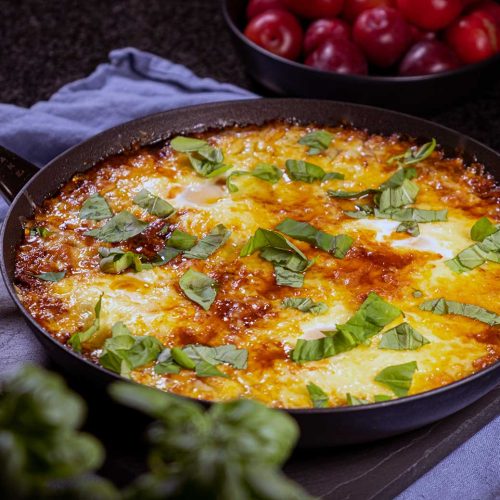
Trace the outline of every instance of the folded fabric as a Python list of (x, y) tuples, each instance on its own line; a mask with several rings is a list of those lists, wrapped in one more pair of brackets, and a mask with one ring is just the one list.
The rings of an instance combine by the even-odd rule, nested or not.
[[(229, 84), (222, 84), (207, 78), (201, 79), (186, 68), (149, 53), (130, 48), (111, 51), (110, 62), (99, 66), (89, 77), (64, 86), (47, 101), (40, 102), (28, 109), (0, 103), (0, 143), (40, 167), (68, 148), (114, 125), (159, 111), (207, 102), (258, 97), (251, 93)], [(458, 498), (465, 500), (496, 498), (500, 497), (500, 477), (498, 473), (498, 462), (500, 443), (500, 419), (497, 419), (419, 480), (398, 498), (402, 500), (426, 499), (454, 500)], [(0, 285), (0, 336), (11, 339), (8, 349), (10, 357), (19, 355), (26, 359), (33, 358), (33, 349), (42, 349), (38, 344), (33, 344), (32, 336), (23, 336), (15, 317), (5, 321), (9, 301), (4, 287)], [(6, 204), (0, 206), (0, 222), (5, 214)], [(13, 336), (14, 327), (19, 329)], [(9, 309), (10, 317), (14, 313)]]

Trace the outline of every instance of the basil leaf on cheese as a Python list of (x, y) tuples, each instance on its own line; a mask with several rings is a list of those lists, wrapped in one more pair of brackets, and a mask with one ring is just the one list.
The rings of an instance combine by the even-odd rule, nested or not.
[(192, 259), (199, 259), (203, 260), (206, 259), (226, 243), (231, 233), (223, 224), (219, 224), (189, 250), (184, 252), (184, 257)]
[(405, 322), (398, 325), (396, 327), (384, 332), (378, 347), (379, 349), (402, 350), (415, 350), (426, 344), (431, 343), (427, 339), (415, 330), (412, 326)]
[(412, 291), (412, 296), (416, 298), (421, 298), (423, 295), (422, 291), (417, 289), (414, 289), (413, 293)]
[(275, 280), (277, 285), (282, 286), (289, 286), (295, 288), (302, 288), (304, 281), (304, 274), (299, 272), (290, 270), (280, 266), (276, 265), (274, 266)]
[(190, 358), (196, 362), (199, 361), (204, 361), (213, 365), (224, 363), (239, 369), (247, 369), (248, 353), (247, 349), (239, 349), (234, 345), (230, 344), (212, 347), (194, 344), (184, 346), (183, 350)]
[[(151, 262), (151, 266), (161, 266), (166, 264), (173, 259), (182, 253), (182, 250), (170, 247), (167, 246), (158, 252), (155, 258)], [(143, 266), (144, 269), (144, 263)]]
[(364, 197), (369, 195), (381, 193), (379, 189), (375, 189), (369, 188), (371, 189), (367, 189), (359, 191), (354, 191), (332, 190), (327, 191), (328, 196), (333, 198), (352, 199), (356, 199)]
[(211, 278), (205, 274), (191, 268), (179, 279), (179, 285), (186, 296), (191, 300), (201, 306), (204, 310), (208, 310), (216, 298), (216, 289), (217, 283)]
[(170, 145), (176, 151), (185, 153), (190, 152), (195, 152), (202, 148), (206, 147), (208, 143), (206, 141), (189, 137), (177, 136), (171, 140)]
[(404, 179), (403, 183), (399, 186), (385, 189), (380, 193), (380, 197), (378, 201), (379, 210), (383, 212), (389, 209), (395, 209), (415, 202), (419, 189), (417, 185), (408, 179)]
[(234, 171), (227, 177), (226, 182), (227, 187), (229, 192), (233, 193), (239, 190), (232, 180), (234, 177), (243, 176), (251, 176), (263, 180), (272, 184), (276, 183), (282, 178), (283, 174), (282, 170), (275, 166), (270, 164), (263, 163), (259, 163), (252, 171)]
[(295, 239), (309, 243), (315, 247), (323, 250), (333, 255), (338, 258), (344, 258), (353, 243), (353, 238), (343, 234), (335, 236), (324, 232), (305, 222), (301, 222), (287, 218), (275, 227), (277, 230)]
[(376, 375), (375, 380), (376, 381), (390, 388), (399, 398), (407, 395), (411, 386), (414, 373), (418, 369), (416, 361), (390, 366), (384, 369)]
[(296, 309), (302, 312), (307, 312), (311, 313), (315, 315), (319, 315), (324, 313), (328, 310), (328, 306), (322, 302), (315, 302), (309, 298), (287, 298), (283, 299), (281, 303), (281, 307), (286, 308), (291, 308)]
[(79, 215), (80, 219), (96, 220), (97, 221), (113, 217), (113, 214), (105, 198), (100, 195), (99, 193), (95, 193), (88, 198), (83, 204), (80, 210)]
[(419, 308), (424, 311), (428, 311), (439, 315), (450, 314), (462, 316), (477, 320), (492, 326), (500, 325), (500, 315), (476, 305), (452, 301), (442, 298), (427, 301), (421, 304)]
[(417, 170), (413, 167), (407, 167), (399, 169), (388, 179), (379, 186), (379, 190), (391, 189), (396, 188), (402, 186), (405, 180), (411, 180), (417, 177)]
[(195, 369), (196, 365), (194, 361), (180, 348), (174, 347), (171, 351), (172, 356), (174, 360), (177, 364), (183, 368), (191, 370)]
[(369, 217), (373, 215), (374, 213), (374, 208), (368, 205), (356, 205), (356, 210), (354, 211), (344, 211), (344, 214), (352, 218), (359, 219), (361, 219)]
[(307, 134), (300, 139), (298, 143), (309, 147), (308, 154), (311, 155), (315, 155), (327, 150), (333, 139), (333, 135), (325, 130), (318, 130)]
[(396, 227), (396, 232), (404, 233), (408, 233), (411, 236), (416, 237), (420, 235), (420, 231), (419, 227), (417, 223), (413, 221), (406, 221), (408, 222), (403, 222)]
[(426, 143), (419, 148), (413, 147), (409, 148), (405, 153), (391, 157), (388, 161), (389, 165), (390, 164), (396, 161), (401, 164), (405, 165), (409, 165), (417, 163), (429, 157), (435, 149), (437, 144), (434, 138), (431, 141)]
[(201, 361), (196, 364), (195, 368), (195, 372), (198, 377), (214, 377), (212, 376), (228, 378), (228, 376), (219, 370), (216, 366), (205, 361)]
[(369, 404), (370, 402), (352, 395), (348, 392), (346, 395), (347, 404), (351, 406), (353, 406)]
[(307, 257), (294, 245), (283, 236), (277, 232), (261, 228), (259, 228), (242, 249), (240, 253), (241, 257), (249, 256), (255, 252), (264, 248), (269, 248), (280, 249), (295, 254), (303, 260), (308, 261)]
[(374, 398), (374, 402), (381, 402), (388, 401), (392, 399), (390, 396), (381, 394), (379, 395), (375, 395)]
[(323, 338), (308, 340), (302, 339), (298, 339), (294, 349), (291, 351), (290, 356), (293, 361), (299, 363), (310, 361), (315, 361), (334, 356), (337, 352), (335, 346), (334, 337), (323, 337)]
[(402, 222), (410, 222), (425, 223), (447, 221), (447, 215), (448, 213), (447, 209), (439, 210), (430, 210), (414, 208), (395, 208), (382, 211), (375, 207), (374, 212), (376, 218), (396, 220)]
[(137, 272), (142, 271), (141, 255), (135, 253), (130, 251), (126, 252), (118, 248), (109, 249), (109, 248), (102, 247), (98, 250), (101, 257), (102, 257), (99, 263), (100, 270), (105, 273), (112, 274), (119, 274), (128, 269), (128, 268), (132, 268)]
[(315, 408), (328, 408), (329, 399), (328, 395), (318, 386), (314, 383), (310, 382), (306, 387), (313, 406)]
[(285, 163), (287, 173), (290, 179), (296, 181), (300, 181), (308, 183), (312, 183), (319, 180), (320, 182), (332, 179), (344, 179), (344, 175), (336, 172), (325, 172), (323, 168), (317, 165), (301, 160), (287, 160)]
[(172, 373), (179, 373), (182, 367), (174, 361), (172, 354), (172, 350), (169, 348), (165, 348), (160, 354), (157, 359), (154, 369), (155, 373), (159, 374)]
[(30, 237), (33, 237), (38, 236), (42, 238), (44, 238), (48, 237), (51, 233), (49, 230), (44, 227), (32, 227), (29, 232)]
[(94, 308), (95, 318), (91, 326), (87, 330), (73, 334), (68, 341), (68, 344), (72, 347), (75, 352), (81, 352), (82, 343), (86, 342), (99, 330), (100, 326), (100, 318), (102, 302), (102, 293)]
[(166, 243), (167, 247), (172, 247), (183, 251), (188, 250), (194, 247), (197, 241), (197, 237), (181, 230), (175, 229), (172, 233), (168, 239)]
[(152, 215), (157, 216), (162, 218), (166, 218), (170, 216), (175, 212), (175, 208), (171, 204), (159, 197), (153, 194), (146, 189), (142, 189), (133, 199), (134, 203), (144, 209)]
[(476, 241), (481, 242), (487, 237), (495, 233), (500, 229), (496, 225), (491, 222), (487, 217), (482, 217), (472, 226), (470, 234), (472, 240)]
[(60, 272), (44, 272), (37, 275), (34, 275), (35, 277), (44, 281), (57, 282), (62, 280), (65, 276), (66, 275), (66, 271), (62, 271)]
[(116, 215), (103, 226), (97, 229), (92, 230), (85, 233), (85, 236), (91, 236), (97, 239), (108, 242), (117, 242), (129, 239), (139, 234), (144, 231), (148, 224), (137, 219), (134, 215), (127, 211), (123, 211)]

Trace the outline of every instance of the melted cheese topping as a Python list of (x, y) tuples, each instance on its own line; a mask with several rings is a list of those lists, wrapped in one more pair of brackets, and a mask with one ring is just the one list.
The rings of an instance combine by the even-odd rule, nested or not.
[[(448, 210), (448, 222), (420, 224), (420, 237), (395, 232), (398, 222), (370, 219), (352, 220), (342, 212), (353, 209), (354, 201), (328, 198), (326, 189), (359, 190), (380, 185), (397, 169), (386, 162), (393, 155), (402, 153), (412, 144), (396, 137), (386, 138), (346, 128), (328, 128), (335, 137), (328, 151), (311, 157), (297, 140), (314, 129), (277, 123), (261, 127), (234, 128), (198, 135), (224, 151), (225, 161), (239, 170), (252, 170), (259, 161), (283, 167), (286, 159), (304, 159), (345, 175), (345, 179), (309, 184), (284, 178), (274, 185), (249, 176), (235, 178), (239, 191), (232, 194), (226, 190), (224, 177), (211, 180), (197, 176), (184, 156), (167, 147), (149, 148), (106, 160), (86, 173), (75, 175), (57, 196), (46, 201), (27, 225), (25, 240), (18, 250), (16, 280), (19, 297), (38, 323), (63, 344), (74, 333), (92, 324), (96, 300), (103, 293), (101, 330), (86, 344), (84, 354), (95, 362), (114, 322), (123, 321), (135, 335), (152, 335), (169, 348), (194, 343), (209, 345), (234, 344), (249, 351), (248, 369), (242, 371), (222, 364), (218, 368), (230, 376), (199, 378), (187, 369), (178, 374), (155, 375), (152, 364), (131, 372), (136, 381), (183, 395), (209, 400), (226, 400), (238, 397), (252, 398), (276, 407), (311, 407), (305, 384), (313, 381), (329, 394), (331, 406), (346, 404), (346, 392), (371, 401), (376, 393), (392, 395), (390, 390), (374, 381), (375, 374), (387, 366), (416, 360), (418, 365), (409, 394), (418, 393), (456, 381), (498, 360), (500, 351), (499, 329), (463, 317), (434, 315), (417, 309), (422, 300), (440, 297), (475, 304), (498, 312), (500, 266), (490, 263), (462, 275), (453, 273), (443, 262), (471, 244), (469, 229), (481, 215), (498, 221), (500, 204), (494, 184), (478, 164), (465, 169), (461, 158), (446, 159), (438, 152), (417, 165), (419, 191), (416, 207)], [(105, 196), (115, 214), (126, 209), (151, 225), (141, 234), (117, 246), (151, 257), (165, 245), (165, 237), (158, 234), (165, 224), (202, 237), (220, 222), (233, 231), (227, 243), (206, 260), (189, 260), (179, 256), (166, 265), (138, 273), (104, 274), (99, 270), (98, 247), (104, 244), (83, 234), (104, 223), (79, 219), (79, 208), (96, 191)], [(379, 350), (380, 334), (372, 338), (370, 343), (330, 358), (302, 364), (293, 363), (288, 356), (299, 338), (312, 339), (348, 320), (372, 290), (404, 311), (406, 320), (431, 342), (413, 351)], [(348, 233), (355, 241), (345, 259), (337, 259), (300, 241), (293, 241), (315, 263), (305, 274), (305, 285), (299, 289), (276, 285), (272, 265), (255, 255), (240, 259), (240, 248), (259, 227), (272, 229), (286, 217), (309, 223), (331, 234)], [(218, 297), (207, 312), (183, 296), (177, 281), (190, 266), (209, 275), (219, 283)], [(166, 221), (156, 218), (132, 203), (133, 196), (143, 187), (171, 203), (178, 211)], [(285, 297), (308, 297), (328, 304), (328, 313), (318, 316), (279, 307)], [(33, 277), (36, 273), (66, 270), (66, 277), (58, 283), (43, 282)], [(52, 232), (47, 238), (29, 237), (29, 227), (44, 226)], [(424, 297), (416, 300), (411, 293), (418, 288)], [(389, 328), (404, 320), (399, 317)]]

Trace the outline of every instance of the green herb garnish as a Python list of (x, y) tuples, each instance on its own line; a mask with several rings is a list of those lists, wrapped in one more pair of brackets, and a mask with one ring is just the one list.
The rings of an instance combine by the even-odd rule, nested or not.
[(491, 326), (495, 326), (500, 324), (500, 315), (476, 305), (452, 301), (442, 298), (430, 300), (423, 303), (418, 307), (422, 310), (432, 312), (439, 315), (450, 314), (463, 316), (483, 322)]
[(181, 230), (175, 229), (167, 240), (166, 245), (183, 251), (191, 249), (197, 242), (197, 237)]
[(128, 211), (123, 211), (116, 215), (103, 226), (99, 228), (84, 233), (85, 236), (91, 236), (97, 239), (108, 242), (117, 242), (129, 239), (141, 233), (149, 225), (146, 223), (141, 221)]
[(179, 279), (179, 285), (186, 296), (191, 300), (201, 306), (204, 310), (208, 310), (216, 298), (217, 290), (216, 292), (217, 282), (205, 274), (191, 268)]
[(415, 330), (412, 326), (407, 323), (402, 323), (393, 328), (383, 333), (378, 349), (403, 350), (415, 350), (426, 344), (431, 343), (427, 339)]
[(352, 395), (348, 392), (346, 395), (347, 404), (351, 406), (355, 406), (369, 404), (370, 402)]
[(44, 227), (32, 227), (29, 232), (30, 237), (34, 237), (38, 236), (42, 238), (44, 238), (48, 237), (51, 233), (49, 230)]
[(311, 155), (316, 155), (327, 149), (331, 143), (333, 139), (333, 135), (325, 130), (318, 130), (307, 134), (300, 139), (298, 143), (309, 147), (308, 154)]
[(414, 373), (417, 369), (417, 363), (413, 361), (407, 363), (390, 366), (384, 369), (376, 375), (375, 380), (376, 381), (390, 388), (399, 398), (407, 395), (411, 386)]
[(133, 202), (145, 210), (152, 215), (157, 216), (162, 218), (166, 218), (170, 216), (175, 212), (175, 208), (171, 204), (159, 197), (153, 194), (145, 189), (143, 189), (134, 197)]
[(62, 280), (65, 276), (66, 275), (66, 271), (61, 271), (63, 272), (44, 272), (33, 276), (44, 281), (57, 282)]
[(390, 164), (396, 161), (400, 164), (409, 165), (417, 163), (429, 157), (435, 149), (437, 144), (434, 138), (431, 141), (426, 143), (419, 148), (414, 147), (410, 147), (405, 153), (391, 157), (388, 161), (389, 165)]
[(88, 198), (83, 204), (80, 210), (79, 215), (80, 219), (96, 220), (97, 221), (113, 217), (113, 214), (105, 198), (100, 195), (99, 193), (95, 193)]
[(374, 212), (376, 218), (396, 220), (402, 222), (407, 222), (426, 223), (447, 221), (447, 209), (439, 210), (430, 210), (414, 208), (401, 208), (389, 209), (385, 211), (381, 211), (375, 207)]
[(112, 274), (119, 274), (132, 267), (136, 273), (142, 271), (143, 267), (141, 260), (142, 255), (129, 251), (124, 251), (118, 248), (108, 248), (102, 247), (98, 250), (101, 257), (102, 257), (99, 263), (100, 270), (105, 273)]
[(494, 224), (486, 217), (482, 217), (472, 226), (470, 234), (472, 240), (476, 241), (481, 242), (486, 238), (495, 233), (500, 229)]
[(222, 246), (226, 243), (231, 233), (223, 224), (219, 224), (213, 228), (208, 234), (194, 245), (191, 249), (184, 252), (184, 257), (192, 259), (198, 259), (205, 260)]
[(87, 342), (100, 328), (100, 318), (102, 302), (102, 293), (94, 307), (95, 316), (94, 320), (92, 324), (89, 328), (84, 331), (73, 334), (68, 341), (68, 344), (72, 347), (75, 352), (81, 352), (82, 343)]
[(318, 386), (314, 383), (310, 382), (306, 387), (313, 406), (315, 408), (328, 408), (329, 399), (328, 395)]
[(416, 237), (420, 235), (420, 231), (419, 227), (417, 223), (413, 221), (406, 221), (408, 222), (403, 222), (396, 227), (396, 232), (403, 232), (407, 233), (411, 236)]
[(237, 186), (232, 181), (233, 178), (241, 176), (251, 176), (263, 180), (272, 184), (276, 183), (282, 178), (283, 174), (282, 170), (275, 166), (270, 164), (263, 163), (259, 163), (252, 171), (234, 171), (227, 177), (226, 182), (227, 187), (229, 192), (233, 193), (239, 190)]
[(283, 299), (281, 303), (281, 307), (286, 308), (291, 308), (296, 309), (302, 312), (307, 312), (311, 313), (315, 315), (319, 315), (324, 313), (328, 310), (328, 306), (322, 302), (315, 302), (309, 298), (302, 298), (295, 297), (291, 298), (287, 298)]
[(317, 165), (301, 160), (287, 160), (285, 164), (287, 173), (290, 179), (294, 181), (299, 181), (308, 183), (312, 183), (316, 181), (322, 182), (327, 180), (336, 179), (343, 180), (345, 175), (335, 172), (325, 172), (323, 168)]

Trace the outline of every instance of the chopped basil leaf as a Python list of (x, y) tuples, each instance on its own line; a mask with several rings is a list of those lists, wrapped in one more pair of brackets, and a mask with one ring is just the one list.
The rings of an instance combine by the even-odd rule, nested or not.
[(331, 143), (333, 139), (333, 135), (325, 130), (318, 130), (307, 134), (300, 139), (298, 143), (309, 147), (308, 154), (311, 155), (315, 155), (327, 149)]
[(315, 302), (309, 298), (285, 298), (281, 303), (282, 308), (293, 308), (298, 310), (302, 312), (307, 312), (311, 313), (315, 315), (319, 315), (324, 313), (328, 310), (328, 306), (322, 302)]
[(195, 369), (196, 375), (199, 377), (211, 377), (215, 376), (228, 378), (228, 376), (222, 372), (215, 366), (205, 361), (201, 361), (196, 364)]
[(126, 252), (118, 248), (113, 248), (111, 249), (102, 247), (98, 250), (102, 258), (99, 263), (100, 270), (105, 273), (112, 274), (118, 274), (129, 268), (133, 268), (137, 272), (141, 272), (143, 267), (141, 260), (142, 256), (133, 252), (129, 251)]
[(63, 272), (44, 272), (40, 274), (36, 275), (34, 275), (35, 277), (44, 281), (57, 282), (61, 280), (65, 277), (66, 273), (66, 271), (61, 271)]
[(172, 373), (179, 373), (181, 370), (181, 366), (176, 363), (172, 357), (172, 353), (170, 348), (165, 348), (160, 354), (157, 359), (157, 363), (155, 365), (154, 369), (155, 373), (159, 374)]
[(382, 211), (375, 207), (374, 212), (376, 218), (396, 220), (402, 222), (410, 222), (425, 223), (447, 221), (447, 209), (439, 210), (431, 210), (412, 208), (399, 208), (389, 209), (385, 211)]
[(338, 258), (344, 258), (351, 246), (353, 241), (351, 237), (342, 234), (334, 236), (317, 229), (313, 226), (305, 222), (301, 222), (287, 218), (276, 227), (277, 230), (293, 238), (304, 241), (333, 255)]
[(180, 348), (174, 347), (171, 351), (172, 357), (177, 364), (183, 368), (193, 370), (196, 366), (195, 362)]
[(407, 323), (402, 323), (385, 332), (382, 337), (378, 347), (380, 349), (403, 350), (415, 350), (426, 344), (431, 343)]
[(141, 221), (128, 211), (123, 211), (116, 215), (103, 226), (97, 229), (92, 230), (85, 233), (85, 236), (91, 236), (97, 239), (108, 242), (117, 242), (126, 240), (140, 234), (149, 225), (146, 223)]
[(201, 306), (204, 310), (208, 310), (216, 298), (216, 289), (217, 283), (211, 278), (205, 274), (190, 268), (180, 279), (179, 284), (185, 295), (191, 300)]
[(175, 212), (175, 208), (171, 204), (159, 197), (153, 194), (145, 189), (143, 189), (134, 197), (133, 202), (137, 205), (146, 210), (152, 215), (164, 218), (168, 217)]
[(328, 394), (327, 394), (318, 386), (314, 383), (310, 382), (306, 387), (310, 397), (312, 403), (314, 408), (327, 408), (329, 400)]
[(379, 210), (383, 212), (389, 209), (393, 209), (414, 203), (417, 195), (419, 191), (419, 187), (414, 183), (408, 179), (404, 179), (403, 183), (399, 186), (395, 187), (391, 187), (383, 190), (380, 195), (380, 199), (378, 200)]
[(389, 165), (395, 161), (401, 164), (405, 165), (409, 165), (417, 163), (425, 159), (430, 156), (435, 149), (437, 144), (434, 138), (431, 141), (426, 143), (419, 148), (412, 147), (408, 149), (405, 153), (391, 157), (388, 161)]
[(414, 237), (420, 236), (420, 232), (419, 227), (417, 223), (413, 221), (406, 221), (408, 222), (403, 222), (396, 227), (396, 232), (405, 232)]
[(390, 396), (381, 394), (379, 395), (375, 395), (374, 398), (374, 402), (380, 402), (387, 401), (392, 399)]
[(195, 361), (204, 361), (214, 365), (222, 363), (228, 364), (238, 369), (247, 369), (248, 353), (247, 349), (239, 349), (234, 345), (231, 344), (212, 347), (194, 344), (184, 346), (184, 350), (189, 357)]
[(102, 293), (94, 307), (95, 318), (91, 326), (87, 330), (73, 334), (68, 341), (68, 344), (72, 347), (75, 352), (81, 352), (82, 343), (86, 342), (99, 330), (100, 326), (100, 318), (102, 302)]
[(276, 265), (274, 267), (276, 284), (280, 286), (289, 286), (295, 288), (302, 288), (304, 281), (304, 275), (299, 272), (290, 270), (280, 266)]
[(470, 304), (447, 300), (443, 298), (430, 300), (423, 303), (418, 307), (422, 310), (432, 312), (439, 315), (450, 314), (463, 316), (480, 321), (489, 325), (492, 326), (500, 325), (500, 315), (476, 305)]
[(290, 179), (296, 181), (300, 181), (308, 183), (312, 183), (316, 181), (323, 181), (333, 179), (344, 179), (344, 175), (336, 172), (325, 172), (322, 167), (302, 160), (287, 160), (285, 164), (287, 173)]
[(471, 239), (475, 241), (481, 242), (487, 237), (495, 233), (500, 229), (496, 225), (491, 222), (487, 217), (482, 217), (472, 226), (470, 234), (471, 234)]
[(370, 402), (368, 401), (354, 396), (347, 392), (346, 396), (347, 404), (353, 406), (369, 404)]
[(387, 189), (396, 188), (402, 186), (405, 180), (411, 180), (417, 177), (417, 170), (413, 167), (399, 168), (390, 178), (379, 186), (379, 190), (383, 190)]
[(307, 261), (307, 257), (294, 245), (283, 236), (277, 232), (261, 228), (259, 228), (242, 249), (240, 253), (241, 257), (249, 256), (255, 252), (264, 248), (270, 248), (279, 249), (296, 254), (301, 259)]
[(207, 145), (207, 142), (203, 140), (193, 138), (178, 136), (172, 139), (170, 144), (173, 149), (179, 152), (185, 152), (183, 153), (191, 152), (195, 152)]
[(354, 191), (332, 190), (327, 191), (328, 196), (333, 198), (354, 199), (361, 198), (369, 195), (381, 193), (379, 189), (373, 189), (369, 188), (371, 189), (367, 189), (359, 191)]
[(312, 340), (298, 339), (294, 349), (291, 351), (290, 356), (293, 361), (299, 363), (319, 360), (333, 356), (337, 354), (334, 341), (334, 337), (323, 337), (325, 338), (314, 339)]
[(374, 213), (374, 209), (368, 205), (356, 205), (356, 211), (344, 211), (344, 214), (352, 218), (360, 219), (369, 217), (373, 215)]
[[(161, 250), (157, 253), (156, 258), (151, 261), (151, 266), (161, 266), (166, 264), (173, 259), (182, 253), (182, 250), (170, 247), (167, 246)], [(144, 263), (143, 266), (144, 268)]]
[(206, 259), (222, 246), (228, 239), (231, 233), (223, 224), (219, 224), (213, 229), (193, 247), (184, 253), (184, 257), (192, 259)]
[(413, 297), (417, 298), (421, 298), (423, 295), (422, 291), (418, 290), (415, 289), (412, 293)]
[(272, 184), (274, 184), (280, 180), (283, 176), (283, 172), (277, 167), (273, 165), (264, 163), (260, 163), (251, 171), (234, 171), (227, 177), (226, 182), (229, 191), (233, 193), (238, 191), (238, 187), (231, 181), (233, 177), (248, 175), (263, 180)]
[(172, 233), (168, 239), (166, 244), (168, 247), (172, 247), (181, 250), (189, 250), (195, 245), (197, 241), (197, 237), (181, 230), (175, 229)]
[(99, 193), (95, 193), (88, 198), (83, 204), (80, 210), (79, 215), (80, 219), (97, 220), (95, 221), (111, 218), (113, 214), (105, 198), (100, 195)]
[(32, 227), (29, 233), (30, 237), (33, 237), (38, 236), (42, 238), (45, 238), (51, 234), (49, 230), (44, 227)]
[(411, 386), (414, 373), (417, 369), (417, 363), (413, 361), (407, 363), (390, 366), (384, 369), (376, 375), (375, 380), (376, 381), (390, 388), (399, 398), (407, 395)]

